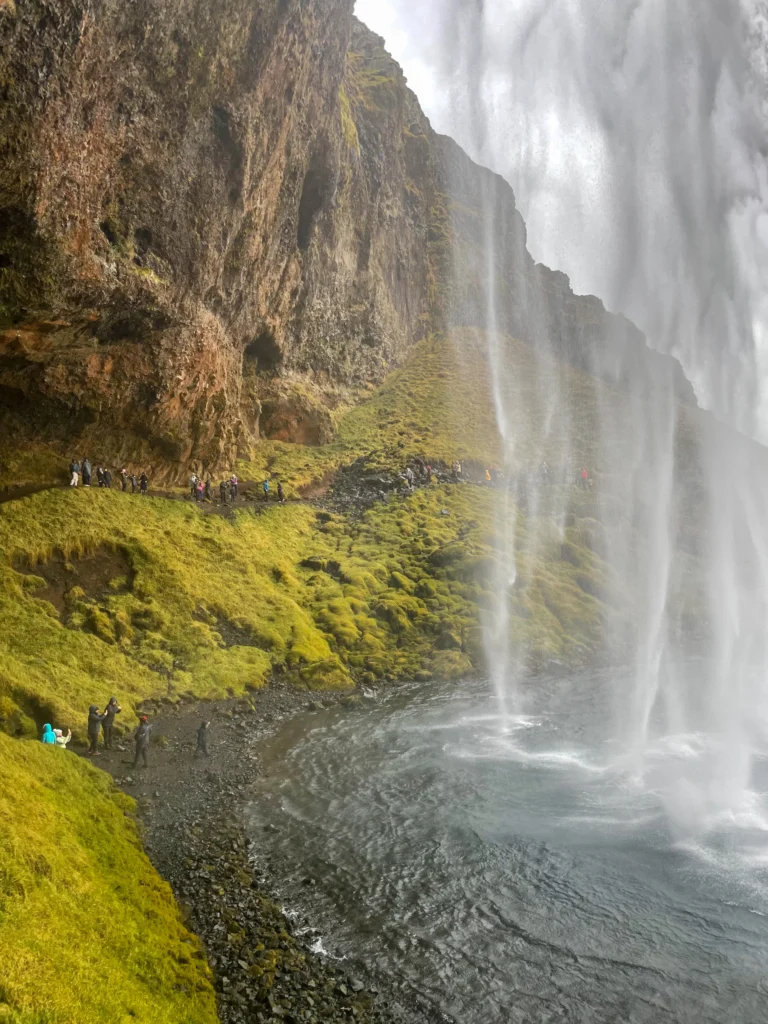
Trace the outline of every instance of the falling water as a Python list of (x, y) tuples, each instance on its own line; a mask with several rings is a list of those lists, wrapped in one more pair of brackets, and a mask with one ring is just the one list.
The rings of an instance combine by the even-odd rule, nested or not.
[[(486, 335), (494, 401), (507, 474), (553, 457), (576, 469), (587, 458), (598, 482), (590, 515), (603, 526), (609, 572), (623, 584), (633, 629), (604, 637), (616, 663), (630, 661), (631, 671), (617, 673), (612, 716), (605, 724), (605, 747), (594, 754), (660, 795), (681, 830), (698, 832), (727, 819), (765, 822), (751, 784), (754, 761), (765, 753), (768, 718), (768, 453), (756, 441), (768, 439), (768, 169), (766, 161), (766, 10), (757, 0), (617, 1), (609, 4), (588, 0), (407, 0), (392, 0), (373, 9), (362, 0), (357, 12), (387, 33), (437, 127), (457, 138), (475, 160), (501, 173), (514, 186), (535, 258), (569, 273), (575, 290), (599, 294), (609, 308), (630, 316), (646, 333), (651, 347), (679, 358), (705, 413), (681, 413), (670, 368), (660, 375), (633, 363), (633, 380), (622, 409), (600, 399), (595, 437), (578, 437), (550, 373), (540, 373), (538, 403), (543, 410), (536, 437), (521, 436), (508, 412), (511, 372), (499, 327), (497, 197), (491, 187), (484, 195)], [(514, 579), (517, 505), (507, 489), (499, 496), (497, 530), (507, 554), (497, 562), (499, 609), (487, 622), (488, 651), (505, 725), (521, 708), (524, 661), (508, 642), (509, 592)], [(567, 495), (554, 493), (533, 472), (528, 481), (526, 511), (531, 546), (543, 545), (553, 523), (561, 527), (569, 510)], [(556, 323), (560, 311), (549, 309), (547, 323)]]

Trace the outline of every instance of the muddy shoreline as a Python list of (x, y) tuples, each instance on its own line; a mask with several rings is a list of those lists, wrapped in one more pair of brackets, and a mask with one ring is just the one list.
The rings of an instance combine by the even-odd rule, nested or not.
[[(191, 929), (202, 939), (214, 977), (222, 1024), (260, 1024), (268, 1021), (303, 1022), (362, 1022), (366, 1024), (425, 1024), (445, 1019), (424, 1011), (417, 1000), (393, 991), (386, 978), (377, 977), (374, 965), (332, 960), (311, 950), (319, 935), (308, 920), (288, 920), (275, 900), (280, 887), (280, 867), (260, 851), (257, 836), (246, 833), (244, 809), (250, 799), (251, 788), (264, 774), (259, 749), (293, 715), (358, 699), (348, 694), (311, 694), (276, 683), (245, 698), (211, 703), (150, 704), (143, 706), (154, 725), (148, 768), (132, 768), (132, 744), (123, 741), (124, 751), (104, 752), (94, 764), (112, 774), (117, 785), (137, 801), (145, 848), (156, 869), (170, 884)], [(196, 730), (202, 719), (211, 720), (209, 757), (195, 757)]]

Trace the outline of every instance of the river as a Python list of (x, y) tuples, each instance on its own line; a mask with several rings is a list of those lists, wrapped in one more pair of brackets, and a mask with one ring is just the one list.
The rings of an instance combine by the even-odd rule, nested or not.
[[(768, 834), (760, 794), (768, 789), (768, 765), (758, 758), (753, 790), (746, 805), (699, 832), (669, 818), (668, 795), (622, 770), (599, 728), (612, 678), (607, 674), (531, 683), (530, 712), (501, 727), (489, 683), (420, 684), (386, 692), (354, 709), (335, 708), (292, 719), (264, 752), (268, 774), (250, 806), (250, 822), (296, 908), (323, 931), (326, 948), (369, 964), (458, 1024), (535, 1024), (558, 1021), (598, 1024), (710, 1024), (764, 1024), (768, 1017)], [(697, 772), (696, 736), (661, 743), (658, 760), (675, 765), (677, 779)]]

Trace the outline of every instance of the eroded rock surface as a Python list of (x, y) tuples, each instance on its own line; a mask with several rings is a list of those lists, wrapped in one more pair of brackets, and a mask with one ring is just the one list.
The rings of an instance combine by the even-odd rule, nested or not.
[[(90, 0), (31, 0), (23, 5), (0, 4), (0, 398), (13, 417), (40, 438), (95, 440), (125, 462), (139, 456), (183, 472), (190, 463), (215, 467), (263, 435), (323, 444), (333, 431), (321, 394), (381, 379), (423, 333), (451, 324), (485, 324), (484, 266), (485, 218), (491, 216), (496, 236), (501, 329), (615, 381), (672, 382), (680, 398), (693, 399), (678, 364), (650, 352), (634, 326), (606, 313), (598, 299), (573, 296), (567, 278), (535, 264), (525, 247), (525, 228), (508, 184), (472, 162), (452, 141), (435, 135), (382, 41), (352, 18), (352, 0), (225, 0), (217, 4), (171, 0)], [(309, 376), (318, 395), (274, 381)]]

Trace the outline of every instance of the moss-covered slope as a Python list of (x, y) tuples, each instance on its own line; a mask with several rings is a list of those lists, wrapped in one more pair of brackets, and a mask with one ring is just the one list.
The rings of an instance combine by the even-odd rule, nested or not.
[[(251, 501), (231, 518), (210, 515), (188, 502), (97, 490), (49, 490), (0, 506), (0, 619), (0, 725), (10, 733), (28, 732), (48, 717), (77, 729), (89, 704), (117, 694), (129, 707), (150, 696), (218, 696), (260, 686), (273, 671), (306, 686), (349, 686), (355, 680), (412, 678), (419, 673), (457, 674), (482, 667), (481, 622), (505, 595), (513, 614), (511, 634), (534, 666), (556, 659), (572, 663), (594, 656), (600, 649), (606, 617), (629, 616), (631, 611), (599, 555), (603, 534), (594, 497), (574, 489), (567, 479), (546, 490), (547, 507), (528, 508), (518, 495), (482, 487), (485, 466), (502, 458), (490, 386), (491, 370), (481, 333), (466, 331), (423, 341), (375, 394), (338, 418), (336, 439), (322, 448), (271, 442), (256, 447), (239, 470), (252, 479), (270, 472), (294, 494), (362, 458), (369, 473), (394, 473), (418, 457), (435, 465), (461, 459), (471, 483), (431, 483), (410, 495), (394, 492), (365, 512), (331, 513), (305, 502), (265, 508)], [(515, 363), (506, 398), (520, 467), (555, 455), (566, 444), (579, 462), (601, 470), (605, 495), (620, 484), (599, 445), (599, 417), (622, 408), (622, 394), (558, 363), (537, 359), (529, 348), (509, 340), (505, 357)], [(516, 539), (511, 551), (498, 543), (500, 501)], [(510, 595), (498, 594), (498, 578), (515, 579)], [(613, 457), (622, 458), (622, 438), (613, 437)], [(499, 576), (500, 559), (514, 557), (514, 563)], [(554, 414), (546, 396), (561, 395)]]
[(133, 802), (113, 790), (109, 777), (63, 751), (32, 742), (15, 742), (0, 734), (0, 1020), (14, 1024), (180, 1024), (213, 1024), (217, 1018), (210, 976), (201, 947), (183, 925), (168, 885), (160, 880), (144, 854), (130, 814)]

